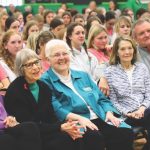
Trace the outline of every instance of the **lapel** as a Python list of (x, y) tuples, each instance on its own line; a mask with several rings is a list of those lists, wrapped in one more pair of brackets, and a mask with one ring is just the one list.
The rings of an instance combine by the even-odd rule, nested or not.
[(30, 109), (37, 109), (38, 104), (36, 102), (34, 98), (34, 97), (30, 91), (29, 86), (29, 85), (23, 77), (22, 83), (21, 81), (21, 85), (23, 88), (20, 87), (20, 90), (23, 89), (21, 93), (22, 97), (22, 99), (25, 100), (23, 101), (29, 105), (27, 106), (33, 107)]

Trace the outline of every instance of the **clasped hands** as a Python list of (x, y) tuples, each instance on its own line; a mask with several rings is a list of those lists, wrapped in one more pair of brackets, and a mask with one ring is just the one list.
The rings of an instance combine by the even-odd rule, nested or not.
[(61, 130), (66, 132), (70, 135), (73, 140), (80, 138), (82, 138), (86, 131), (87, 131), (87, 127), (92, 130), (98, 130), (97, 126), (93, 123), (87, 118), (81, 116), (77, 119), (79, 120), (73, 121), (75, 120), (70, 120), (65, 123), (61, 125)]
[(127, 114), (127, 117), (131, 118), (140, 119), (144, 117), (144, 113), (146, 108), (143, 106), (142, 106), (137, 110)]
[(78, 123), (80, 122), (77, 121), (69, 120), (68, 121), (62, 124), (61, 126), (61, 130), (69, 134), (73, 140), (80, 138), (82, 138), (84, 133), (84, 131), (80, 131), (82, 130), (80, 129), (84, 127)]

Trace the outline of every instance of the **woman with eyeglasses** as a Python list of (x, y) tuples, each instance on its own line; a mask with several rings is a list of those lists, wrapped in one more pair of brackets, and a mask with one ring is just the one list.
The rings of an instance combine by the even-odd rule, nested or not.
[(76, 150), (80, 144), (78, 144), (78, 140), (74, 140), (82, 137), (84, 133), (80, 130), (81, 126), (78, 123), (78, 121), (69, 120), (65, 122), (58, 121), (54, 113), (53, 108), (51, 102), (52, 96), (52, 92), (47, 85), (43, 82), (39, 80), (41, 73), (42, 68), (39, 57), (33, 50), (29, 49), (23, 49), (18, 52), (16, 57), (15, 64), (15, 69), (18, 76), (10, 85), (6, 93), (4, 101), (4, 105), (7, 111), (10, 115), (15, 116), (20, 123), (28, 121), (33, 122), (37, 124), (40, 132), (40, 136), (42, 144), (42, 150), (63, 150), (61, 149), (70, 150)]

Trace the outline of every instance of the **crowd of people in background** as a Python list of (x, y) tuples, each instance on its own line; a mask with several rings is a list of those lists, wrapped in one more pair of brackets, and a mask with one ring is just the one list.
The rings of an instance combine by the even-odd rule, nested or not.
[(138, 126), (142, 126), (147, 132), (148, 138), (146, 150), (150, 150), (150, 6), (149, 2), (147, 9), (140, 8), (135, 12), (130, 8), (119, 9), (115, 0), (109, 0), (109, 11), (103, 7), (99, 7), (95, 0), (91, 0), (87, 8), (83, 9), (81, 14), (76, 8), (69, 8), (64, 2), (56, 12), (39, 4), (37, 15), (32, 13), (32, 7), (26, 5), (24, 13), (11, 4), (6, 11), (4, 6), (0, 5), (0, 149), (7, 150), (60, 150), (62, 149), (71, 150), (133, 150), (134, 134), (132, 128)]

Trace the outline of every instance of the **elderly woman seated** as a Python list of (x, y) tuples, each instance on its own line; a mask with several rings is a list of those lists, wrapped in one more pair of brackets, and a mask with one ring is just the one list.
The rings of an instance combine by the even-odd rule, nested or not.
[[(58, 118), (63, 121), (71, 120), (75, 120), (79, 122), (79, 125), (83, 126), (83, 130), (85, 134), (83, 136), (84, 146), (86, 150), (97, 150), (98, 146), (98, 143), (104, 143), (107, 150), (132, 150), (133, 135), (129, 125), (123, 122), (122, 121), (121, 116), (112, 105), (111, 101), (106, 98), (99, 89), (87, 73), (79, 71), (72, 70), (69, 68), (70, 62), (70, 49), (67, 44), (63, 41), (59, 40), (50, 40), (46, 45), (46, 50), (45, 48), (46, 55), (49, 59), (51, 67), (49, 70), (42, 75), (42, 79), (54, 92), (52, 99), (53, 104), (55, 112)], [(88, 142), (84, 138), (86, 139), (92, 137)], [(104, 147), (101, 146), (100, 150), (104, 150)], [(97, 137), (99, 142), (97, 143), (94, 141), (97, 141)]]
[[(52, 96), (52, 92), (47, 85), (43, 82), (39, 80), (41, 74), (41, 70), (42, 70), (40, 61), (39, 57), (33, 50), (27, 49), (23, 49), (17, 53), (15, 64), (16, 72), (18, 76), (10, 85), (6, 93), (4, 101), (5, 106), (7, 111), (10, 115), (15, 116), (17, 120), (21, 123), (26, 121), (33, 122), (38, 126), (38, 130), (40, 133), (40, 138), (42, 145), (42, 150), (63, 150), (61, 149), (70, 150), (75, 150), (80, 148), (77, 148), (81, 146), (79, 138), (82, 138), (83, 133), (80, 129), (82, 126), (76, 121), (69, 120), (68, 122), (60, 122), (55, 116), (51, 102)], [(36, 148), (32, 148), (32, 150), (39, 150)], [(21, 147), (20, 150), (24, 150)], [(26, 150), (30, 150), (27, 147)], [(78, 139), (75, 141), (73, 140)], [(41, 142), (36, 142), (39, 143)]]
[[(143, 63), (137, 62), (137, 51), (136, 46), (133, 40), (129, 37), (121, 37), (117, 38), (114, 44), (112, 54), (110, 58), (110, 66), (106, 69), (105, 74), (105, 76), (108, 82), (110, 89), (110, 94), (109, 96), (115, 108), (122, 114), (123, 114), (125, 122), (133, 126), (143, 126), (148, 132), (148, 140), (150, 140), (150, 109), (149, 111), (150, 103), (150, 76), (149, 72), (147, 68)], [(150, 144), (149, 142), (149, 146), (150, 148)]]

